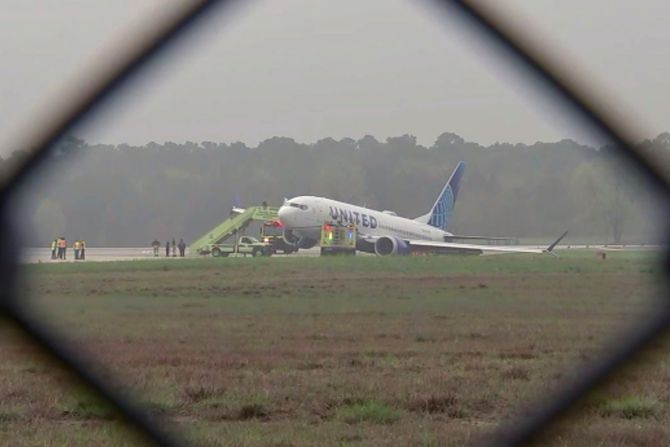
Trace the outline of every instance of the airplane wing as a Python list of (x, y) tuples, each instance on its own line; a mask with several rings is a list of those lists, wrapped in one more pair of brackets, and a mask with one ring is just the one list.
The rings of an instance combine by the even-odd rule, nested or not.
[(557, 244), (567, 235), (567, 230), (546, 248), (517, 247), (460, 243), (434, 241), (420, 240), (407, 240), (411, 250), (416, 252), (425, 251), (450, 253), (469, 254), (502, 253), (520, 253), (535, 254), (552, 253)]
[(455, 234), (445, 237), (448, 239), (447, 242), (450, 242), (454, 240), (470, 240), (491, 241), (497, 241), (502, 242), (515, 241), (517, 238), (505, 237), (496, 237), (482, 236), (460, 235)]

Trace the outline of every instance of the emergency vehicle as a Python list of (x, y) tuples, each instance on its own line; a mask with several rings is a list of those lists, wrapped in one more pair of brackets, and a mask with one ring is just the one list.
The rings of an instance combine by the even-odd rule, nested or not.
[(327, 222), (322, 225), (320, 243), (321, 251), (321, 255), (344, 254), (354, 255), (356, 251), (357, 230), (355, 224), (348, 224)]
[(283, 233), (284, 228), (280, 221), (276, 219), (264, 221), (261, 227), (261, 241), (262, 241), (270, 246), (273, 254), (280, 250), (285, 254), (290, 254), (298, 251), (298, 247), (295, 245), (287, 243)]

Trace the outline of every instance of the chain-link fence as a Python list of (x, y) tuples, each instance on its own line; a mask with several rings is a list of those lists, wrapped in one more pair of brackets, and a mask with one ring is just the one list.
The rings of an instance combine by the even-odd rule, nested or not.
[[(228, 0), (200, 0), (187, 2), (172, 19), (157, 24), (144, 40), (126, 49), (113, 68), (101, 75), (89, 90), (82, 92), (55, 110), (53, 121), (36, 127), (34, 133), (28, 136), (26, 146), (31, 153), (3, 185), (0, 195), (1, 222), (0, 227), (4, 247), (16, 247), (11, 242), (15, 235), (9, 209), (20, 187), (30, 181), (32, 172), (49, 163), (50, 151), (56, 143), (92, 114), (128, 81), (184, 34), (194, 27), (216, 7), (226, 7), (235, 2)], [(627, 127), (607, 114), (583, 87), (567, 80), (571, 78), (523, 35), (490, 12), (471, 1), (432, 0), (446, 14), (455, 14), (475, 28), (517, 64), (537, 80), (549, 94), (561, 101), (575, 117), (614, 144), (627, 166), (645, 176), (650, 187), (661, 199), (670, 200), (670, 178), (649, 156), (636, 149), (632, 135)], [(132, 426), (149, 441), (161, 445), (181, 445), (184, 441), (176, 434), (168, 431), (129, 396), (120, 394), (108, 383), (92, 372), (91, 365), (63, 342), (62, 338), (43, 325), (18, 298), (17, 281), (19, 251), (2, 250), (1, 269), (3, 284), (0, 294), (0, 314), (5, 322), (14, 326), (32, 343), (71, 372), (79, 381), (90, 388), (115, 409)], [(533, 407), (532, 416), (503, 427), (491, 438), (494, 445), (519, 445), (531, 443), (555, 425), (593, 389), (604, 384), (652, 343), (664, 334), (670, 325), (670, 307), (663, 305), (654, 312), (654, 316), (618, 343), (617, 349), (580, 371), (578, 380), (555, 393), (553, 398), (544, 398), (542, 403), (530, 402)]]

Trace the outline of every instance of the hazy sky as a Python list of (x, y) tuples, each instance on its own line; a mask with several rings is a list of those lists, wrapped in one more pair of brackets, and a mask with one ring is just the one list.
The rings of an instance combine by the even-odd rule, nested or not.
[[(456, 22), (441, 22), (436, 11), (425, 7), (429, 1), (393, 0), (251, 0), (238, 10), (233, 18), (216, 17), (120, 99), (90, 129), (80, 131), (89, 141), (142, 144), (151, 141), (243, 141), (251, 145), (278, 134), (309, 143), (324, 137), (360, 137), (368, 133), (380, 138), (408, 133), (416, 135), (422, 144), (430, 145), (443, 130), (486, 144), (496, 141), (530, 142), (580, 136), (559, 117), (554, 109), (542, 107), (526, 81), (517, 78)], [(155, 17), (177, 0), (4, 0), (0, 23), (0, 153), (8, 153), (20, 129), (32, 126), (36, 115), (43, 116), (66, 87), (75, 88), (87, 79), (87, 68), (107, 61), (118, 37), (127, 38), (140, 28), (146, 17)], [(563, 62), (591, 76), (595, 84), (625, 105), (620, 108), (644, 123), (651, 136), (670, 128), (670, 27), (670, 2), (663, 0), (635, 2), (628, 0), (499, 0), (494, 3), (525, 27), (531, 28), (532, 37), (549, 42), (549, 51), (568, 56)]]

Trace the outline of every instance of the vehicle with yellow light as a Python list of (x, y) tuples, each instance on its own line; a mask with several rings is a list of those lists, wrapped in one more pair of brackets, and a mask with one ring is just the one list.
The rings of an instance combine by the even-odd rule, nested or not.
[(270, 246), (273, 254), (277, 253), (279, 250), (285, 254), (290, 254), (298, 251), (298, 246), (287, 242), (284, 236), (284, 228), (280, 221), (276, 219), (264, 221), (261, 227), (260, 239), (266, 244)]

